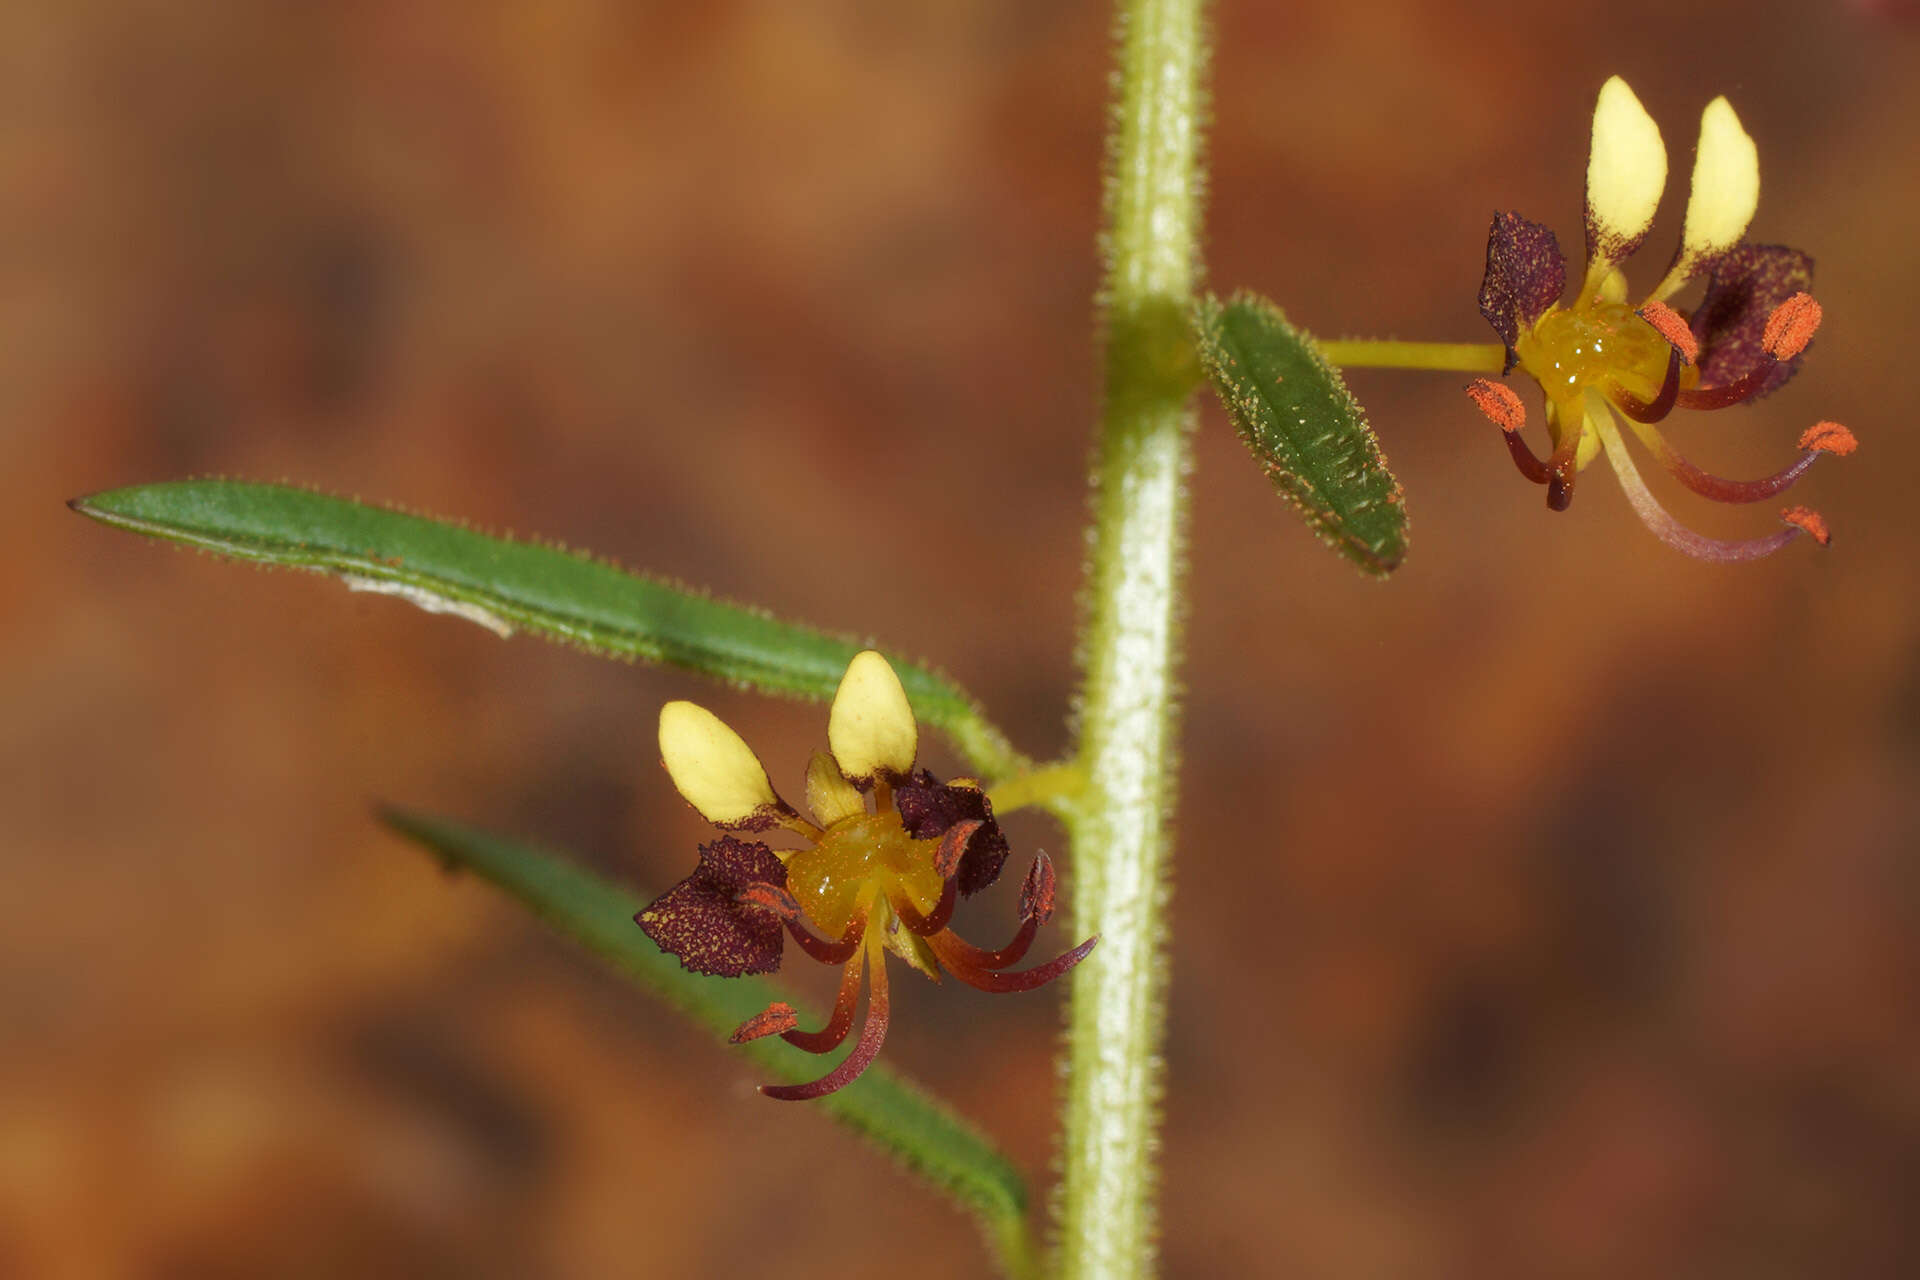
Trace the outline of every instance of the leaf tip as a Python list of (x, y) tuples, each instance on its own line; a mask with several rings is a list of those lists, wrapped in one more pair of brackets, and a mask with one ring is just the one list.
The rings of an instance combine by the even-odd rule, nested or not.
[(442, 837), (435, 831), (431, 819), (384, 801), (375, 800), (370, 806), (375, 820), (394, 834), (418, 846), (433, 857), (444, 871), (451, 873), (461, 870), (463, 865)]

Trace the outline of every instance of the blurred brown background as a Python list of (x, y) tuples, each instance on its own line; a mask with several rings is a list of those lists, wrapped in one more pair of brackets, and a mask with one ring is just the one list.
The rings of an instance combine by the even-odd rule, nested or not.
[[(754, 1072), (473, 884), (446, 879), (368, 820), (382, 796), (575, 848), (609, 874), (657, 888), (685, 872), (702, 829), (656, 768), (652, 718), (663, 699), (696, 695), (744, 727), (792, 788), (824, 715), (515, 639), (307, 577), (226, 566), (90, 526), (59, 505), (79, 492), (207, 472), (307, 483), (565, 540), (942, 662), (1038, 754), (1062, 747), (1095, 359), (1090, 312), (1108, 38), (1106, 5), (1019, 0), (237, 4), (64, 2), (0, 5), (0, 531), (0, 812), (0, 1276), (878, 1276), (978, 1276), (986, 1259), (967, 1220), (812, 1114), (752, 1097)], [(1675, 429), (1698, 461), (1731, 474), (1770, 471), (1816, 417), (1853, 425), (1864, 447), (1800, 491), (1833, 520), (1836, 545), (1737, 569), (1697, 566), (1655, 542), (1597, 467), (1568, 515), (1550, 516), (1447, 374), (1355, 377), (1413, 505), (1415, 555), (1384, 588), (1324, 552), (1271, 493), (1213, 408), (1199, 435), (1184, 814), (1175, 900), (1164, 1257), (1172, 1277), (1872, 1277), (1920, 1274), (1920, 1041), (1915, 1024), (1920, 656), (1913, 406), (1920, 31), (1849, 4), (1221, 4), (1209, 224), (1212, 281), (1264, 290), (1316, 331), (1488, 340), (1474, 306), (1489, 212), (1517, 207), (1576, 243), (1588, 111), (1606, 74), (1625, 73), (1662, 124), (1683, 186), (1700, 106), (1725, 91), (1759, 141), (1767, 182), (1754, 235), (1814, 251), (1828, 323), (1800, 380), (1767, 403)], [(1058, 993), (1004, 1001), (907, 984), (889, 1058), (948, 1094), (1045, 1180)], [(1676, 513), (1716, 533), (1762, 533), (1770, 521), (1673, 496)], [(1672, 190), (1649, 257), (1663, 257), (1685, 197)], [(1023, 816), (1015, 838), (1058, 849), (1056, 828)]]

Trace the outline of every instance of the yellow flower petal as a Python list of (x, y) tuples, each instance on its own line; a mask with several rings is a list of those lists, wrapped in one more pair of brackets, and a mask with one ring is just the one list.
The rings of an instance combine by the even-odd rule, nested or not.
[(1704, 110), (1680, 248), (1673, 266), (1651, 297), (1661, 300), (1681, 288), (1704, 263), (1736, 245), (1744, 236), (1757, 208), (1759, 181), (1757, 149), (1725, 97), (1717, 97)]
[(825, 828), (845, 818), (865, 814), (866, 806), (861, 794), (842, 775), (832, 756), (825, 752), (815, 751), (809, 763), (806, 781), (807, 803), (817, 823)]
[(658, 739), (663, 762), (680, 794), (709, 821), (720, 826), (757, 825), (783, 808), (760, 762), (744, 741), (713, 713), (691, 702), (673, 701), (661, 708)]
[(868, 783), (880, 774), (905, 775), (911, 770), (917, 749), (917, 728), (909, 702), (898, 677), (882, 655), (869, 649), (855, 656), (842, 679), (829, 714), (829, 747), (844, 776), (856, 784)]
[(1667, 157), (1658, 127), (1624, 80), (1615, 75), (1602, 86), (1595, 109), (1587, 180), (1586, 211), (1590, 281), (1635, 250), (1651, 226), (1667, 177)]

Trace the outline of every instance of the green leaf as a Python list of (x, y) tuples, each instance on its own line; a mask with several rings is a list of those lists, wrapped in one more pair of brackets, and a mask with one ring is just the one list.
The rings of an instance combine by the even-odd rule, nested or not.
[[(594, 952), (639, 985), (722, 1037), (778, 998), (803, 1007), (782, 989), (757, 978), (714, 978), (689, 973), (648, 939), (632, 921), (644, 902), (561, 857), (435, 817), (388, 808), (379, 815), (392, 830), (436, 853), (448, 868), (474, 872), (526, 906), (555, 929)], [(1021, 1276), (1031, 1268), (1031, 1250), (1025, 1223), (1027, 1192), (1019, 1171), (978, 1130), (881, 1063), (847, 1087), (818, 1101), (801, 1104), (754, 1100), (765, 1108), (813, 1107), (850, 1127), (977, 1215), (1008, 1276)], [(823, 1061), (769, 1037), (727, 1051), (744, 1054), (779, 1081), (792, 1083), (814, 1078), (826, 1069)], [(803, 1024), (821, 1021), (802, 1010)]]
[(1392, 475), (1362, 409), (1334, 367), (1322, 356), (1309, 336), (1292, 327), (1275, 304), (1242, 292), (1224, 305), (1210, 295), (1200, 306), (1198, 320), (1200, 356), (1234, 425), (1279, 492), (1292, 501), (1318, 535), (1367, 574), (1383, 578), (1401, 563), (1407, 549), (1407, 519), (1402, 488)]
[[(453, 613), (504, 635), (520, 629), (604, 655), (672, 664), (729, 682), (819, 700), (830, 700), (851, 657), (866, 645), (853, 638), (805, 627), (555, 545), (516, 541), (454, 524), (287, 486), (205, 479), (118, 489), (73, 500), (73, 509), (109, 525), (240, 559), (337, 575), (354, 588), (396, 595), (430, 611)], [(981, 771), (998, 778), (1028, 767), (961, 688), (929, 667), (890, 656), (919, 718), (945, 731)]]

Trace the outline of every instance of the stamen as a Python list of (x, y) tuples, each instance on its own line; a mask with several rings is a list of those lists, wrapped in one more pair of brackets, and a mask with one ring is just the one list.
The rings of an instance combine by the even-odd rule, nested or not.
[(1469, 383), (1465, 389), (1480, 411), (1502, 431), (1515, 465), (1523, 477), (1536, 484), (1548, 484), (1549, 471), (1519, 433), (1526, 423), (1524, 405), (1517, 394), (1508, 386), (1482, 378)]
[(1773, 497), (1788, 488), (1806, 472), (1823, 451), (1806, 444), (1814, 429), (1802, 436), (1802, 448), (1807, 450), (1796, 462), (1772, 476), (1750, 481), (1729, 480), (1706, 472), (1680, 454), (1654, 426), (1635, 424), (1633, 430), (1666, 470), (1690, 490), (1714, 501), (1733, 504), (1757, 502)]
[(1821, 322), (1821, 307), (1808, 293), (1794, 294), (1770, 313), (1762, 332), (1762, 353), (1766, 358), (1741, 378), (1720, 386), (1695, 389), (1679, 393), (1678, 402), (1682, 408), (1706, 410), (1722, 408), (1745, 401), (1761, 390), (1779, 363), (1794, 359), (1802, 353)]
[(831, 1015), (825, 1025), (816, 1032), (803, 1032), (789, 1027), (781, 1032), (782, 1038), (792, 1045), (810, 1053), (823, 1054), (831, 1051), (843, 1042), (851, 1027), (860, 984), (862, 968), (867, 958), (864, 954), (855, 954), (846, 964)]
[(1644, 524), (1670, 546), (1695, 558), (1715, 562), (1736, 562), (1761, 558), (1782, 548), (1801, 534), (1804, 527), (1790, 521), (1788, 526), (1767, 537), (1742, 541), (1720, 540), (1706, 537), (1683, 526), (1661, 507), (1642, 479), (1618, 431), (1609, 421), (1598, 421), (1596, 425), (1603, 447), (1629, 501)]
[(761, 1086), (760, 1091), (766, 1096), (782, 1100), (808, 1100), (828, 1095), (851, 1083), (875, 1060), (884, 1042), (889, 1020), (889, 1006), (886, 969), (877, 952), (869, 948), (870, 992), (866, 1021), (854, 1050), (829, 1074), (808, 1084), (781, 1086)]
[(745, 886), (734, 895), (734, 901), (762, 909), (784, 920), (792, 921), (802, 913), (796, 899), (785, 888), (766, 882), (755, 882)]
[(1652, 401), (1642, 401), (1617, 386), (1610, 387), (1609, 397), (1622, 413), (1637, 422), (1650, 424), (1662, 421), (1671, 411), (1679, 395), (1679, 378), (1683, 352), (1676, 348), (1670, 352), (1667, 371), (1661, 389)]
[(944, 834), (934, 857), (934, 871), (944, 879), (952, 879), (955, 875), (972, 837), (985, 823), (981, 820), (967, 820), (953, 824)]
[(1000, 949), (991, 951), (975, 946), (950, 931), (945, 934), (949, 948), (961, 966), (977, 970), (998, 971), (1019, 962), (1029, 949), (1041, 925), (1039, 920), (1029, 917), (1023, 920), (1020, 928), (1012, 940)]
[(1520, 397), (1510, 386), (1483, 378), (1476, 378), (1466, 385), (1465, 391), (1484, 415), (1506, 434), (1523, 430), (1525, 423), (1525, 409)]
[(1698, 359), (1699, 342), (1684, 319), (1673, 309), (1660, 301), (1648, 301), (1636, 314), (1658, 332), (1673, 348), (1685, 363), (1692, 364)]
[(1057, 880), (1050, 860), (1044, 852), (1039, 852), (1023, 884), (1018, 901), (1018, 913), (1023, 920), (1031, 920), (1042, 927), (1053, 917)]
[(1570, 505), (1577, 476), (1578, 449), (1585, 429), (1584, 418), (1581, 423), (1569, 426), (1560, 444), (1545, 463), (1549, 475), (1547, 501), (1548, 509), (1558, 512), (1566, 510)]
[(1803, 506), (1796, 506), (1784, 509), (1781, 514), (1783, 520), (1796, 528), (1804, 531), (1823, 547), (1829, 545), (1831, 536), (1823, 516), (1811, 509)]
[(770, 1035), (787, 1032), (797, 1025), (797, 1015), (792, 1006), (784, 1002), (775, 1002), (766, 1009), (743, 1022), (729, 1037), (730, 1043), (741, 1044)]
[(1808, 428), (1799, 439), (1798, 445), (1801, 449), (1841, 456), (1851, 455), (1857, 447), (1857, 440), (1848, 428), (1836, 422), (1821, 421)]
[(1778, 363), (1769, 359), (1737, 380), (1717, 386), (1682, 390), (1675, 399), (1678, 406), (1690, 410), (1715, 410), (1741, 403), (1758, 393)]
[(844, 963), (857, 950), (865, 931), (868, 917), (864, 911), (854, 916), (839, 941), (830, 942), (820, 938), (801, 925), (799, 917), (787, 917), (786, 922), (789, 932), (813, 960), (828, 964)]
[(1799, 355), (1806, 347), (1821, 324), (1823, 313), (1820, 304), (1807, 292), (1798, 292), (1775, 308), (1765, 323), (1762, 336), (1762, 349), (1778, 361), (1788, 361)]
[(946, 927), (951, 918), (957, 902), (957, 882), (950, 874), (946, 880), (940, 898), (931, 912), (923, 916), (904, 895), (889, 898), (890, 904), (902, 924), (911, 931), (924, 937), (937, 932)]
[(984, 970), (973, 965), (955, 944), (960, 941), (949, 931), (936, 935), (927, 941), (946, 968), (965, 984), (990, 993), (1007, 993), (1031, 990), (1067, 972), (1090, 952), (1099, 940), (1098, 935), (1089, 938), (1071, 950), (1040, 966), (1014, 974)]

